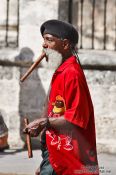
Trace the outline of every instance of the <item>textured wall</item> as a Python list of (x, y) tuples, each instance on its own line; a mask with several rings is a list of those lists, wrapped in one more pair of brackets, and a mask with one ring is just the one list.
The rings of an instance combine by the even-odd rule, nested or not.
[(9, 133), (9, 143), (10, 145), (14, 145), (15, 143), (13, 142), (17, 142), (19, 147), (23, 144), (21, 143), (20, 142), (20, 116), (18, 110), (19, 112), (19, 89), (20, 91), (19, 82), (19, 74), (20, 76), (19, 68), (13, 67), (4, 67), (0, 66), (0, 93), (1, 91), (0, 100), (0, 108), (2, 111), (5, 118), (6, 123), (10, 132)]
[(25, 47), (25, 46), (30, 48), (34, 51), (35, 57), (38, 55), (38, 51), (40, 52), (42, 48), (41, 47), (42, 38), (40, 35), (40, 29), (39, 29), (41, 24), (45, 21), (49, 19), (54, 18), (54, 19), (58, 18), (58, 0), (44, 0), (40, 1), (36, 0), (32, 1), (33, 0), (21, 0), (20, 3), (20, 43), (20, 47)]
[(115, 142), (116, 136), (116, 107), (115, 109), (116, 103), (116, 71), (85, 71), (85, 72), (88, 82), (94, 105), (95, 115), (96, 123), (96, 127), (98, 150), (102, 152), (112, 152), (112, 153), (116, 151), (116, 140)]
[[(71, 13), (72, 19), (72, 23), (77, 27), (79, 32), (81, 33), (81, 27), (82, 25), (82, 34), (83, 32), (82, 38), (83, 48), (92, 48), (92, 40), (91, 42), (92, 36), (92, 19), (93, 1), (91, 0), (83, 0), (83, 20), (81, 25), (81, 1), (82, 0), (73, 0), (72, 11), (72, 15)], [(97, 49), (103, 49), (104, 47), (104, 2), (106, 1), (96, 0), (95, 0), (95, 4), (94, 21), (94, 48)], [(106, 15), (106, 48), (112, 50), (116, 49), (115, 48), (116, 30), (115, 18), (116, 14), (116, 4), (115, 0), (107, 0)], [(68, 5), (67, 0), (59, 0), (59, 19), (68, 21)]]
[[(17, 147), (21, 147), (23, 144), (20, 137), (20, 132), (23, 126), (22, 120), (25, 115), (29, 116), (29, 119), (32, 120), (38, 116), (40, 116), (49, 86), (50, 80), (53, 73), (53, 69), (49, 70), (44, 62), (42, 67), (36, 69), (28, 79), (22, 84), (20, 84), (20, 77), (26, 72), (27, 68), (23, 67), (9, 66), (0, 66), (0, 108), (3, 112), (6, 123), (9, 129), (9, 142), (10, 146)], [(96, 127), (97, 137), (97, 142), (98, 150), (104, 152), (116, 152), (116, 132), (115, 128), (116, 118), (116, 112), (115, 108), (116, 102), (116, 72), (114, 71), (84, 70), (85, 74), (87, 78), (95, 110)], [(40, 35), (39, 28), (42, 22), (48, 19), (53, 18), (58, 18), (58, 0), (53, 1), (49, 0), (38, 1), (36, 0), (32, 1), (20, 0), (20, 15), (20, 37), (19, 44), (20, 44), (18, 49), (4, 49), (0, 50), (0, 60), (8, 60), (14, 63), (18, 61), (26, 62), (34, 60), (40, 55), (41, 51), (42, 38)], [(96, 65), (116, 65), (116, 52), (103, 51), (79, 50), (79, 56), (82, 64)]]
[[(101, 70), (103, 71), (97, 70), (84, 70), (87, 80), (92, 98), (92, 99), (94, 106), (95, 118), (96, 124), (97, 144), (98, 152), (109, 152), (113, 153), (116, 152), (116, 110), (115, 105), (116, 107), (116, 71), (112, 71), (112, 70), (107, 71)], [(115, 61), (116, 56), (116, 52), (104, 51), (81, 50), (79, 52), (80, 60), (82, 64), (97, 65), (101, 66), (99, 65), (111, 66), (116, 65), (116, 59)]]

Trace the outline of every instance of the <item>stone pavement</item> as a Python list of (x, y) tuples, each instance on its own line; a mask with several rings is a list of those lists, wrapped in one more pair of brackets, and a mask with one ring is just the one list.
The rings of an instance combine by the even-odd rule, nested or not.
[[(11, 150), (5, 150), (5, 152), (0, 152), (0, 175), (34, 175), (34, 173), (38, 166), (39, 166), (42, 159), (41, 156), (41, 151), (39, 150), (34, 150), (33, 153), (33, 158), (29, 159), (28, 158), (27, 151), (23, 150), (19, 151)], [(100, 175), (116, 175), (116, 155), (113, 155), (105, 154), (102, 153), (98, 155), (99, 164), (100, 168)]]
[(20, 151), (11, 150), (7, 150), (4, 152), (0, 152), (0, 175), (6, 174), (11, 175), (34, 175), (34, 172), (38, 167), (39, 166), (42, 159), (41, 156), (41, 151), (39, 150), (34, 150), (33, 153), (33, 158), (28, 159), (28, 154), (26, 150), (21, 151), (19, 150)]

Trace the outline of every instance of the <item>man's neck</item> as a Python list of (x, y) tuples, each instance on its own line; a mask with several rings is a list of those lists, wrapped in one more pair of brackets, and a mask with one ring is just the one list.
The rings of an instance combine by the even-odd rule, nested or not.
[(63, 57), (61, 65), (64, 61), (65, 63), (65, 59), (66, 60), (73, 55), (72, 54), (70, 51), (68, 54), (67, 52), (64, 56), (63, 54)]

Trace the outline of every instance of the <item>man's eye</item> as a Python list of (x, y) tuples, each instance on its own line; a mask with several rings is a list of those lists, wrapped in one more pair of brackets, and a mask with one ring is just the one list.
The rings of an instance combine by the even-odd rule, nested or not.
[(53, 38), (46, 37), (44, 40), (48, 42), (53, 42), (54, 41)]
[(54, 40), (52, 38), (48, 38), (47, 41), (52, 42)]

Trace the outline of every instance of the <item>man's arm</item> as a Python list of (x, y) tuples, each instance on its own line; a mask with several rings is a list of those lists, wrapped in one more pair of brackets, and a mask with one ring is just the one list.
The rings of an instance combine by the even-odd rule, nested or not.
[(39, 135), (41, 131), (45, 128), (51, 128), (55, 130), (59, 131), (63, 129), (63, 130), (67, 129), (71, 129), (75, 126), (73, 124), (67, 121), (64, 117), (65, 116), (63, 116), (56, 118), (57, 117), (47, 118), (49, 117), (45, 118), (45, 117), (38, 119), (35, 120), (28, 125), (27, 126), (24, 130), (25, 133), (29, 132), (32, 135), (30, 136), (35, 136), (35, 137)]
[(49, 118), (49, 121), (50, 127), (58, 131), (62, 129), (72, 129), (70, 128), (74, 127), (74, 125), (66, 120), (64, 116), (65, 115), (62, 116), (57, 118), (55, 117)]

